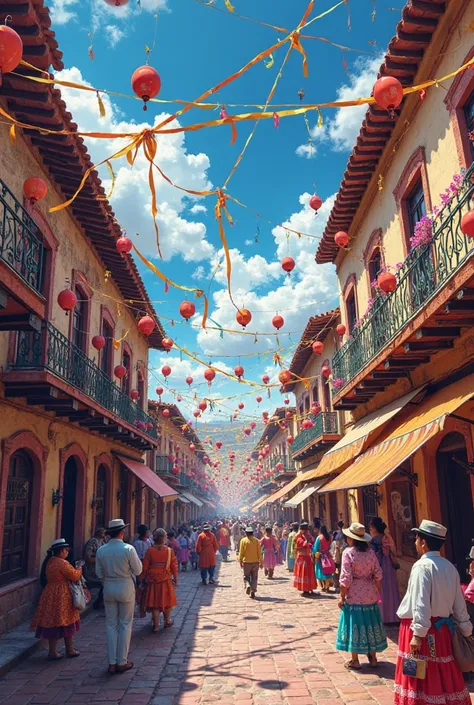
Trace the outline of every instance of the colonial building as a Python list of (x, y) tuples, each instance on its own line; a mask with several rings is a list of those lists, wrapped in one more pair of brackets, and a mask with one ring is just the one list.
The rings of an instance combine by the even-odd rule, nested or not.
[[(70, 543), (74, 560), (82, 556), (84, 544), (97, 527), (118, 516), (137, 524), (145, 514), (142, 485), (153, 485), (155, 476), (143, 463), (143, 453), (157, 445), (156, 423), (147, 413), (147, 377), (149, 347), (160, 348), (163, 332), (133, 261), (116, 250), (116, 239), (122, 235), (96, 172), (91, 172), (79, 197), (71, 207), (51, 214), (49, 209), (66, 201), (75, 191), (92, 162), (58, 89), (22, 78), (32, 69), (19, 68), (16, 73), (3, 75), (0, 96), (2, 109), (24, 122), (53, 131), (68, 131), (68, 135), (18, 129), (13, 143), (5, 121), (0, 127), (0, 406), (1, 417), (0, 506), (0, 634), (31, 616), (39, 589), (38, 579), (41, 562), (53, 540), (61, 535)], [(8, 3), (1, 1), (0, 20), (3, 24), (7, 11), (24, 42), (24, 59), (41, 70), (62, 69), (61, 53), (51, 30), (48, 10), (39, 2)], [(25, 180), (39, 177), (48, 192), (38, 202), (25, 196)], [(68, 315), (58, 304), (58, 295), (66, 289), (73, 293), (78, 301)], [(156, 321), (153, 333), (146, 338), (138, 331), (137, 320), (146, 313)], [(113, 373), (118, 364), (126, 369), (121, 381)], [(103, 336), (104, 347), (92, 345), (94, 336)]]
[[(401, 581), (405, 580), (416, 554), (410, 530), (424, 517), (448, 525), (447, 556), (456, 564), (463, 577), (474, 531), (473, 493), (474, 365), (474, 242), (461, 228), (462, 219), (474, 206), (473, 160), (474, 74), (471, 68), (425, 91), (408, 95), (393, 113), (372, 104), (367, 111), (316, 256), (317, 263), (335, 262), (339, 281), (341, 317), (348, 333), (343, 345), (334, 353), (331, 366), (332, 376), (340, 382), (333, 393), (333, 408), (351, 413), (344, 449), (327, 454), (320, 464), (335, 476), (323, 489), (329, 493), (347, 492), (350, 518), (369, 522), (373, 515), (380, 515), (387, 523), (396, 542), (402, 566)], [(472, 30), (473, 2), (427, 2), (406, 4), (395, 37), (391, 40), (379, 76), (395, 76), (405, 87), (452, 73), (474, 56)], [(334, 235), (341, 230), (349, 234), (348, 248), (338, 248)]]

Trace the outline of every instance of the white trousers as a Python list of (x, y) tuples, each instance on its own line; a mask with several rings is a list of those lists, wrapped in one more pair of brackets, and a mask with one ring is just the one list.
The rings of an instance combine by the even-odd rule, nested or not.
[(123, 665), (127, 664), (131, 638), (135, 601), (135, 593), (133, 581), (106, 581), (104, 587), (104, 596), (108, 658), (109, 665)]

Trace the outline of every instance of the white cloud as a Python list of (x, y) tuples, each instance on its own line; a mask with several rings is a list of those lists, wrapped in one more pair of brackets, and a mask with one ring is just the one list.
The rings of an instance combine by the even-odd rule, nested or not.
[[(167, 0), (140, 0), (139, 3), (134, 0), (130, 0), (126, 5), (116, 6), (114, 3), (110, 4), (104, 0), (92, 0), (92, 27), (95, 34), (99, 30), (104, 29), (104, 26), (112, 17), (118, 21), (122, 21), (127, 19), (133, 14), (137, 14), (141, 12), (155, 12), (158, 10), (168, 10)], [(65, 24), (73, 20), (77, 21), (77, 12), (82, 4), (86, 5), (86, 0), (50, 0), (49, 4), (53, 21), (53, 25), (58, 25)], [(117, 41), (125, 36), (125, 32), (122, 32)]]
[(205, 268), (201, 265), (199, 265), (194, 271), (192, 275), (193, 279), (201, 280), (205, 278)]
[[(232, 264), (231, 283), (234, 298), (239, 301), (239, 305), (245, 306), (245, 295), (251, 290), (267, 284), (273, 280), (277, 280), (283, 276), (283, 272), (279, 261), (269, 262), (260, 255), (255, 255), (250, 258), (244, 255), (237, 249), (229, 249)], [(220, 250), (214, 257), (211, 263), (211, 270), (214, 271), (219, 264), (214, 278), (216, 282), (222, 285), (226, 285), (227, 279), (225, 262), (223, 250)]]
[(78, 4), (78, 0), (52, 0), (51, 5), (51, 13), (53, 25), (60, 25), (65, 24), (77, 17), (76, 12), (72, 8)]
[(254, 243), (254, 241), (246, 239), (244, 244), (247, 246), (252, 246)]
[[(215, 251), (206, 238), (206, 226), (202, 222), (186, 220), (185, 213), (188, 203), (186, 195), (169, 184), (155, 171), (154, 176), (156, 188), (161, 249), (165, 260), (169, 260), (175, 255), (181, 255), (185, 261), (195, 262), (211, 258)], [(111, 201), (118, 219), (130, 236), (138, 232), (137, 245), (147, 255), (157, 256), (156, 238), (151, 211), (151, 198), (148, 180), (148, 163), (141, 153), (132, 168), (123, 158), (111, 162), (116, 176), (115, 188)], [(207, 176), (210, 163), (205, 153), (191, 154), (187, 152), (184, 133), (156, 137), (160, 168), (176, 183), (197, 190), (209, 190), (212, 186)], [(81, 131), (97, 130), (122, 133), (135, 132), (150, 126), (147, 122), (137, 123), (123, 120), (122, 115), (106, 94), (102, 96), (106, 112), (105, 118), (99, 116), (96, 94), (62, 87), (60, 92)], [(87, 138), (86, 142), (93, 159), (97, 162), (113, 154), (130, 141), (122, 139), (101, 139)], [(74, 67), (55, 74), (59, 78), (88, 85), (78, 68)], [(110, 174), (102, 167), (101, 172), (106, 192), (110, 185)], [(153, 115), (156, 122), (165, 118), (166, 114)]]
[(124, 37), (126, 33), (116, 25), (107, 25), (104, 29), (106, 39), (109, 45), (113, 47)]
[(197, 203), (199, 204), (195, 204), (189, 209), (191, 213), (195, 214), (202, 213), (206, 213), (207, 211), (207, 207), (202, 204)]
[[(362, 122), (367, 109), (367, 105), (339, 108), (332, 119), (326, 120), (321, 128), (315, 127), (311, 130), (311, 137), (316, 143), (320, 141), (329, 143), (332, 151), (346, 151), (352, 148), (359, 133)], [(356, 98), (370, 96), (383, 58), (382, 54), (372, 57), (358, 58), (354, 64), (354, 71), (349, 78), (349, 82), (340, 86), (336, 94), (336, 101), (347, 101)], [(300, 157), (311, 158), (309, 143), (297, 146), (296, 153)]]
[[(306, 143), (298, 146), (296, 150), (296, 154), (307, 159), (311, 159), (315, 157), (317, 153), (317, 150), (314, 145), (315, 144)], [(319, 128), (314, 128), (317, 129)]]

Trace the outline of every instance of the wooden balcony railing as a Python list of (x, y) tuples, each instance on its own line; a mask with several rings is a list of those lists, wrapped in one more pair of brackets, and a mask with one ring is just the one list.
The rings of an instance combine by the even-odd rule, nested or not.
[(325, 412), (321, 411), (316, 415), (310, 414), (309, 417), (314, 425), (312, 428), (302, 430), (295, 438), (292, 447), (292, 452), (293, 458), (297, 456), (299, 452), (308, 446), (327, 436), (334, 436), (339, 434), (339, 427), (338, 412)]

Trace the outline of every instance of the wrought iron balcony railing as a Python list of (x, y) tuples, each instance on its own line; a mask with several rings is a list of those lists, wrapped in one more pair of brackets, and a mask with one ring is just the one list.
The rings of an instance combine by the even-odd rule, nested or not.
[(397, 287), (393, 293), (386, 295), (381, 294), (376, 297), (372, 308), (362, 324), (336, 353), (332, 362), (333, 376), (341, 381), (337, 394), (406, 326), (409, 321), (425, 307), (428, 302), (445, 284), (456, 271), (474, 253), (474, 241), (463, 234), (460, 227), (462, 216), (474, 206), (474, 163), (466, 173), (457, 194), (442, 210), (433, 223), (433, 237), (429, 243), (413, 249), (406, 258), (397, 275)]
[(326, 435), (339, 435), (339, 427), (338, 412), (325, 412), (321, 411), (317, 415), (309, 414), (309, 417), (314, 424), (312, 428), (302, 430), (295, 438), (292, 447), (292, 454), (295, 458), (302, 449)]
[(0, 178), (0, 259), (9, 265), (17, 274), (24, 281), (39, 294), (41, 293), (44, 259), (44, 246), (36, 225), (27, 212)]
[[(279, 474), (296, 472), (295, 463), (292, 458), (285, 455), (275, 455), (271, 456), (269, 460), (270, 468), (275, 471), (276, 477)], [(283, 465), (283, 469), (278, 469), (276, 466), (280, 463)]]
[(157, 438), (156, 425), (151, 416), (147, 414), (129, 397), (104, 372), (64, 335), (50, 323), (44, 322), (41, 332), (19, 332), (16, 359), (13, 367), (24, 369), (48, 370), (76, 388), (119, 418), (152, 437)]

